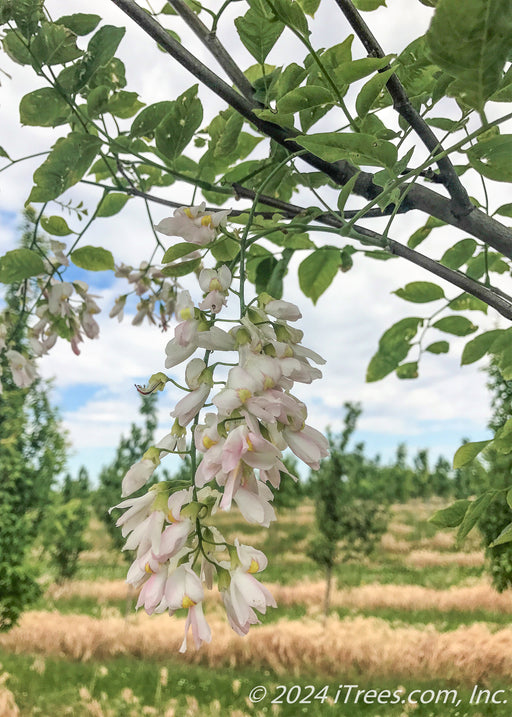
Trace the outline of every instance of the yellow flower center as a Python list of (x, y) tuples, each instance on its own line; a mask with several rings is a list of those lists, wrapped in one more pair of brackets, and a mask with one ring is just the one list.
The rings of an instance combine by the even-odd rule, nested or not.
[(182, 607), (185, 608), (189, 608), (196, 605), (196, 604), (188, 595), (184, 595), (184, 596), (182, 600)]
[(150, 565), (148, 561), (145, 566), (145, 572), (151, 575), (152, 573), (153, 575), (156, 571), (153, 570)]
[(173, 515), (172, 511), (170, 510), (169, 510), (166, 517), (167, 517), (167, 521), (170, 523), (174, 523), (177, 522)]
[(193, 317), (193, 313), (191, 308), (190, 307), (186, 307), (186, 308), (180, 310), (179, 314), (181, 319), (186, 320), (192, 319)]
[(193, 219), (194, 218), (192, 214), (190, 209), (189, 208), (185, 208), (183, 213), (191, 219)]
[(206, 215), (201, 218), (201, 225), (213, 228), (213, 225), (212, 218), (210, 215)]
[(274, 380), (269, 376), (265, 376), (264, 383), (264, 389), (270, 389), (274, 387), (275, 385)]
[(218, 441), (215, 441), (208, 436), (209, 435), (204, 435), (202, 441), (203, 445), (207, 450), (218, 443)]
[(252, 574), (258, 572), (259, 566), (255, 559), (253, 558), (251, 561), (250, 568), (249, 566), (248, 573)]
[(254, 448), (252, 443), (250, 439), (247, 436), (246, 440), (249, 452), (250, 451), (254, 451)]
[(248, 389), (238, 389), (237, 394), (241, 402), (241, 403), (245, 403), (252, 395), (251, 391)]

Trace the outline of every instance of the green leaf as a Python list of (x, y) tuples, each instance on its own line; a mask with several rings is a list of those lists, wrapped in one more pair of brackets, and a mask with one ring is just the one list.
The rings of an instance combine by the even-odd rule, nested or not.
[(180, 156), (189, 143), (202, 121), (203, 117), (203, 112), (200, 100), (196, 97), (198, 85), (194, 85), (172, 102), (171, 109), (155, 130), (155, 137), (157, 148), (167, 157), (174, 160)]
[(17, 283), (36, 275), (43, 273), (45, 269), (41, 256), (34, 251), (26, 248), (20, 248), (14, 250), (8, 251), (4, 256), (0, 257), (0, 282), (7, 284)]
[(457, 542), (460, 543), (468, 534), (476, 524), (481, 516), (485, 513), (497, 493), (495, 490), (491, 490), (484, 493), (470, 503), (457, 533)]
[(238, 242), (228, 237), (223, 237), (223, 238), (216, 240), (209, 248), (214, 258), (218, 261), (225, 262), (230, 261), (236, 257), (240, 250), (240, 246)]
[(177, 277), (184, 276), (194, 271), (200, 266), (201, 261), (200, 257), (192, 260), (182, 262), (178, 264), (169, 265), (162, 268), (162, 273), (164, 276), (173, 277)]
[(278, 263), (274, 256), (270, 255), (259, 261), (255, 267), (254, 273), (255, 277), (255, 284), (256, 292), (259, 294), (266, 291), (267, 286), (269, 279)]
[(308, 234), (300, 232), (296, 234), (286, 234), (283, 244), (286, 248), (296, 250), (315, 249), (316, 247), (314, 243), (310, 239)]
[(349, 85), (354, 82), (359, 80), (379, 70), (388, 65), (392, 56), (388, 55), (381, 58), (373, 57), (358, 59), (345, 63), (338, 67), (336, 74), (337, 82)]
[(378, 349), (376, 353), (372, 358), (367, 369), (366, 378), (366, 382), (372, 382), (380, 380), (396, 369), (399, 365), (406, 357), (411, 346), (411, 341), (417, 333), (418, 327), (424, 321), (419, 317), (407, 317), (397, 322), (387, 330), (380, 339)]
[(54, 127), (66, 122), (70, 113), (70, 107), (66, 101), (58, 91), (51, 87), (46, 87), (31, 92), (23, 97), (20, 103), (20, 121), (22, 125), (49, 127)]
[(363, 133), (337, 133), (332, 132), (309, 135), (300, 135), (294, 139), (297, 143), (328, 162), (334, 162), (342, 159), (346, 159), (357, 164), (376, 166), (393, 167), (397, 160), (397, 148), (391, 143)]
[(110, 92), (110, 88), (105, 85), (100, 85), (92, 90), (87, 97), (87, 110), (90, 118), (97, 117), (106, 111), (108, 106)]
[(58, 25), (63, 25), (77, 35), (81, 36), (86, 35), (93, 31), (101, 20), (101, 16), (93, 14), (78, 13), (70, 15), (62, 16), (54, 22)]
[(38, 29), (39, 21), (44, 19), (42, 7), (43, 3), (42, 0), (11, 0), (11, 3), (7, 0), (3, 0), (0, 10), (0, 21), (2, 12), (7, 12), (7, 18), (12, 18), (23, 35), (29, 40)]
[(410, 248), (414, 249), (428, 237), (432, 230), (424, 226), (418, 229), (412, 234), (407, 243)]
[(487, 313), (489, 307), (485, 302), (469, 294), (464, 293), (450, 302), (449, 304), (449, 308), (455, 311), (474, 310), (482, 311), (483, 313)]
[(399, 289), (394, 292), (397, 296), (407, 301), (418, 303), (426, 303), (444, 298), (445, 296), (443, 289), (434, 283), (428, 282), (411, 282), (402, 289)]
[(51, 66), (52, 65), (67, 63), (80, 57), (84, 52), (76, 46), (76, 35), (65, 26), (51, 23), (44, 23), (37, 34), (33, 39), (30, 49), (35, 61), (39, 64)]
[(512, 135), (508, 134), (494, 137), (477, 143), (466, 152), (471, 166), (475, 169), (482, 175), (490, 179), (507, 182), (512, 181)]
[(277, 101), (277, 108), (278, 112), (287, 113), (294, 113), (306, 109), (310, 109), (328, 104), (334, 104), (332, 93), (324, 87), (317, 85), (305, 85), (307, 86), (297, 88), (289, 92)]
[(267, 56), (281, 34), (284, 28), (283, 23), (278, 21), (270, 22), (263, 16), (252, 8), (243, 16), (235, 19), (235, 25), (238, 33), (243, 44), (258, 63), (263, 64)]
[(440, 129), (446, 132), (453, 132), (458, 129), (459, 129), (467, 124), (468, 118), (466, 118), (459, 120), (454, 120), (447, 118), (441, 118), (426, 118), (427, 124)]
[(379, 96), (382, 90), (394, 72), (393, 68), (379, 73), (378, 73), (371, 78), (361, 89), (356, 99), (356, 110), (359, 117), (364, 118), (372, 107)]
[(144, 104), (138, 98), (138, 94), (135, 92), (129, 92), (122, 90), (120, 90), (112, 96), (108, 103), (107, 110), (113, 115), (122, 119), (128, 119), (138, 112)]
[(2, 46), (7, 55), (16, 63), (22, 65), (31, 65), (33, 58), (29, 50), (19, 37), (17, 32), (13, 30), (7, 30), (4, 35), (2, 41)]
[(511, 523), (505, 527), (499, 535), (488, 547), (495, 547), (506, 543), (512, 541), (512, 523)]
[(450, 528), (460, 525), (470, 504), (470, 501), (466, 499), (458, 500), (446, 508), (436, 511), (429, 519), (430, 522), (441, 527)]
[(43, 163), (34, 173), (34, 181), (36, 185), (32, 190), (28, 201), (39, 202), (45, 202), (57, 198), (65, 191), (76, 183), (81, 180), (95, 157), (101, 145), (101, 140), (96, 137), (72, 131), (67, 137), (59, 139), (48, 156)]
[(451, 269), (457, 269), (463, 265), (472, 257), (478, 243), (473, 238), (467, 238), (459, 241), (445, 252), (440, 260), (442, 264)]
[(214, 152), (214, 157), (224, 157), (232, 153), (233, 149), (237, 147), (238, 140), (244, 123), (243, 117), (236, 112), (234, 112), (229, 117), (215, 145)]
[(353, 0), (353, 3), (356, 8), (361, 11), (373, 11), (383, 6), (386, 7), (386, 0)]
[(480, 110), (487, 100), (499, 87), (504, 65), (509, 58), (511, 37), (512, 15), (512, 4), (506, 0), (439, 0), (429, 29), (426, 36), (428, 51), (433, 62), (458, 80), (450, 86), (450, 92), (460, 98), (464, 103)]
[(465, 317), (457, 315), (458, 316), (450, 316), (442, 318), (433, 324), (433, 327), (445, 332), (459, 336), (465, 336), (476, 331), (478, 327)]
[(82, 87), (89, 82), (90, 78), (101, 68), (106, 66), (112, 59), (125, 33), (125, 28), (108, 25), (104, 25), (95, 33), (89, 42), (84, 58), (80, 64), (79, 69), (80, 82), (78, 86)]
[(359, 172), (356, 172), (341, 189), (337, 202), (338, 210), (343, 214), (346, 203), (352, 192), (356, 182), (359, 176)]
[(130, 134), (134, 137), (152, 136), (157, 126), (171, 110), (173, 105), (171, 101), (162, 101), (150, 105), (142, 110), (135, 118), (131, 125)]
[(49, 217), (41, 217), (41, 225), (44, 231), (45, 231), (49, 234), (56, 236), (66, 236), (72, 233), (72, 231), (63, 217), (54, 215)]
[(172, 262), (189, 254), (196, 250), (196, 247), (188, 242), (183, 243), (179, 243), (172, 246), (167, 249), (162, 259), (162, 263), (168, 263)]
[(121, 211), (129, 199), (129, 195), (122, 193), (109, 192), (101, 201), (96, 212), (96, 217), (109, 217), (114, 215)]
[(340, 253), (339, 249), (328, 247), (323, 247), (314, 251), (305, 259), (301, 263), (298, 270), (299, 282), (302, 292), (316, 304), (319, 298), (326, 290), (332, 282), (338, 271), (341, 261)]
[(401, 364), (396, 368), (396, 374), (399, 379), (414, 379), (418, 377), (418, 361)]
[(6, 150), (1, 146), (0, 147), (0, 157), (2, 157), (6, 158), (10, 160), (11, 159)]
[(114, 260), (111, 252), (101, 247), (96, 247), (88, 245), (77, 249), (70, 254), (71, 259), (75, 265), (83, 269), (93, 271), (98, 271), (114, 269)]
[(312, 17), (313, 17), (318, 8), (320, 4), (320, 0), (298, 0), (301, 7), (304, 12)]
[(273, 0), (272, 4), (272, 8), (278, 18), (287, 25), (297, 30), (304, 35), (309, 35), (308, 23), (300, 4), (294, 0)]
[(512, 217), (512, 203), (506, 203), (508, 204), (501, 205), (496, 211), (496, 213), (502, 216), (511, 217)]
[(503, 330), (497, 329), (480, 334), (466, 344), (463, 351), (461, 361), (461, 365), (466, 365), (475, 362), (484, 356), (491, 348), (496, 339), (503, 333)]
[(499, 428), (492, 443), (494, 449), (503, 454), (509, 454), (512, 450), (512, 418), (508, 418), (504, 425)]
[(468, 442), (458, 448), (454, 456), (453, 463), (453, 468), (456, 469), (460, 468), (472, 462), (476, 457), (491, 441), (491, 439), (477, 442)]
[(431, 344), (424, 349), (431, 353), (435, 354), (439, 354), (448, 353), (449, 349), (449, 343), (445, 341), (439, 341)]

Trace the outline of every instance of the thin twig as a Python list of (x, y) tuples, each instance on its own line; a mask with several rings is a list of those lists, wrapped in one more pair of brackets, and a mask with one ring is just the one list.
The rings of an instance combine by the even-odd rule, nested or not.
[(254, 97), (254, 89), (251, 84), (217, 37), (216, 33), (209, 30), (208, 28), (183, 0), (166, 0), (170, 4), (212, 54), (242, 95), (252, 102), (255, 102)]
[[(442, 148), (435, 134), (413, 106), (404, 88), (397, 75), (393, 73), (386, 84), (388, 90), (393, 100), (393, 107), (410, 125), (433, 156)], [(454, 211), (459, 217), (471, 213), (475, 208), (470, 199), (455, 170), (449, 157), (444, 157), (437, 162), (443, 182), (455, 204)], [(385, 57), (384, 51), (358, 11), (350, 0), (334, 0), (361, 41), (370, 56), (377, 57)], [(389, 69), (389, 65), (379, 71), (381, 72)]]

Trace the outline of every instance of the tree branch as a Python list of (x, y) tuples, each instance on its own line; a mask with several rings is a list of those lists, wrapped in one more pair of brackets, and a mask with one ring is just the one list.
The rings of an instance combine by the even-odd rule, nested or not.
[[(382, 188), (373, 182), (373, 174), (361, 171), (344, 160), (330, 163), (304, 150), (293, 140), (299, 133), (258, 118), (252, 111), (258, 107), (234, 90), (165, 31), (156, 20), (145, 12), (132, 0), (110, 0), (134, 21), (184, 67), (206, 86), (224, 100), (264, 134), (272, 138), (291, 153), (302, 151), (301, 159), (325, 174), (340, 186), (345, 185), (354, 174), (359, 173), (354, 186), (354, 193), (364, 197), (368, 200), (374, 199), (382, 192)], [(452, 201), (416, 183), (411, 186), (405, 185), (403, 190), (407, 195), (403, 203), (405, 211), (417, 209), (471, 234), (475, 237), (488, 244), (507, 257), (512, 258), (512, 231), (476, 208), (464, 217), (457, 215)]]
[[(411, 126), (430, 152), (435, 155), (442, 147), (434, 133), (429, 126), (413, 106), (406, 92), (397, 75), (394, 73), (387, 82), (386, 86), (393, 100), (393, 107)], [(472, 212), (475, 208), (470, 199), (455, 170), (449, 157), (443, 157), (437, 162), (443, 182), (456, 206), (453, 213), (461, 217)], [(350, 0), (334, 0), (361, 41), (370, 56), (379, 57), (385, 57), (384, 51), (358, 11)], [(389, 70), (389, 65), (379, 71)]]
[(252, 102), (255, 102), (254, 97), (254, 88), (218, 39), (215, 32), (210, 31), (208, 28), (183, 0), (166, 0), (175, 10), (212, 54), (242, 95)]
[[(512, 321), (512, 299), (499, 289), (494, 287), (487, 287), (471, 279), (460, 272), (447, 268), (436, 261), (406, 246), (359, 225), (355, 225), (352, 229), (360, 235), (369, 239), (372, 243), (397, 256), (404, 258), (481, 300), (506, 318)], [(273, 206), (279, 211), (285, 213), (287, 217), (296, 217), (302, 214), (307, 215), (307, 208), (285, 202), (263, 195), (257, 195), (258, 202)], [(172, 208), (179, 208), (183, 204), (160, 198), (130, 186), (123, 189), (126, 193), (135, 196)], [(346, 223), (337, 212), (319, 214), (315, 217), (315, 221), (327, 226), (337, 229), (343, 229)], [(255, 200), (256, 192), (237, 185), (233, 185), (237, 197), (241, 196)], [(81, 179), (81, 183), (98, 186), (104, 189), (110, 190), (115, 188)], [(235, 217), (247, 213), (248, 209), (237, 210), (231, 209), (230, 216)], [(256, 215), (265, 218), (272, 218), (273, 213), (261, 212), (255, 212)], [(218, 207), (205, 207), (207, 212), (216, 212)], [(345, 219), (350, 218), (350, 212), (345, 212)], [(310, 228), (314, 231), (314, 225)]]

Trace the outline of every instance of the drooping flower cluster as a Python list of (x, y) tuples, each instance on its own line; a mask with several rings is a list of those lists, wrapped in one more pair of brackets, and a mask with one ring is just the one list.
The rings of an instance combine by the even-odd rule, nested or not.
[[(257, 615), (276, 605), (272, 595), (254, 576), (266, 567), (267, 561), (262, 552), (237, 541), (230, 545), (213, 524), (217, 510), (229, 511), (234, 503), (248, 522), (267, 527), (276, 518), (272, 503), (274, 490), (278, 489), (282, 472), (288, 472), (283, 462), (283, 451), (289, 449), (311, 468), (318, 468), (320, 460), (327, 455), (327, 440), (317, 431), (306, 424), (307, 408), (292, 392), (295, 382), (310, 383), (322, 374), (314, 364), (325, 363), (319, 355), (302, 345), (303, 332), (289, 324), (302, 317), (297, 306), (262, 294), (247, 307), (242, 300), (240, 316), (232, 320), (228, 331), (214, 325), (218, 315), (225, 307), (233, 278), (229, 267), (224, 264), (200, 272), (198, 282), (205, 296), (196, 306), (189, 291), (178, 292), (174, 313), (178, 322), (166, 349), (166, 369), (190, 359), (185, 371), (186, 393), (170, 414), (176, 420), (170, 433), (147, 451), (140, 462), (131, 467), (123, 481), (123, 496), (129, 496), (148, 482), (165, 454), (189, 452), (193, 469), (189, 481), (156, 482), (145, 495), (125, 499), (115, 508), (126, 509), (117, 522), (127, 540), (124, 549), (136, 550), (136, 557), (128, 572), (127, 581), (141, 588), (137, 605), (149, 613), (187, 609), (186, 634), (191, 626), (196, 648), (211, 638), (202, 607), (205, 589), (217, 582), (231, 627), (240, 635), (246, 635), (251, 624), (259, 622)], [(157, 229), (203, 247), (212, 241), (225, 220), (226, 212), (208, 215), (203, 206), (178, 209), (174, 217), (161, 222)], [(169, 378), (162, 372), (152, 375), (146, 387), (137, 387), (144, 393), (163, 389)], [(217, 373), (222, 372), (221, 388), (211, 395), (219, 383)], [(202, 357), (193, 356), (199, 348), (204, 350)], [(186, 649), (186, 635), (181, 650)]]
[[(142, 262), (138, 269), (125, 264), (116, 265), (115, 276), (124, 279), (133, 287), (130, 292), (120, 295), (116, 300), (110, 312), (110, 318), (116, 317), (120, 323), (123, 319), (125, 306), (129, 293), (134, 293), (139, 299), (136, 308), (136, 313), (132, 321), (132, 325), (141, 325), (145, 319), (152, 324), (160, 324), (164, 331), (173, 317), (175, 307), (177, 283), (175, 279), (170, 280), (163, 275), (161, 268)], [(181, 259), (189, 259), (193, 256), (190, 255)]]

